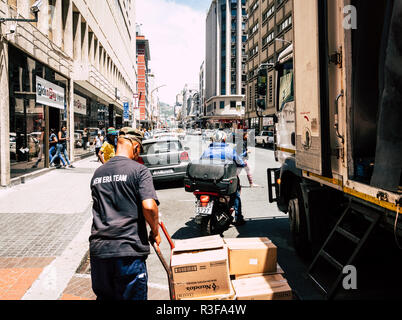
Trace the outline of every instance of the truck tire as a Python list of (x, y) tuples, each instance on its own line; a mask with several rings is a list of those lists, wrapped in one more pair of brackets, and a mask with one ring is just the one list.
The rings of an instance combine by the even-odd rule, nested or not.
[(295, 249), (299, 256), (305, 259), (310, 259), (312, 256), (312, 248), (308, 238), (307, 219), (304, 208), (304, 202), (303, 200), (300, 186), (298, 182), (294, 182), (290, 197), (288, 208), (289, 219), (290, 225), (290, 229), (293, 245)]

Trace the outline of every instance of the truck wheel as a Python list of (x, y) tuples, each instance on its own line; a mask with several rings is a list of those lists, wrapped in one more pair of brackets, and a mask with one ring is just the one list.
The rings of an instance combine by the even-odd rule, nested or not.
[(290, 222), (290, 230), (294, 247), (297, 253), (303, 258), (308, 259), (312, 257), (311, 245), (308, 239), (307, 224), (307, 220), (304, 208), (304, 204), (300, 188), (298, 185), (294, 185), (288, 207), (289, 218)]

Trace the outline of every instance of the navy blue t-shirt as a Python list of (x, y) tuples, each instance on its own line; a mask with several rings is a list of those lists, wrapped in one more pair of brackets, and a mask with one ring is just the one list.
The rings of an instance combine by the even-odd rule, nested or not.
[(148, 168), (128, 158), (119, 156), (115, 156), (104, 165), (97, 169), (91, 181), (91, 187), (93, 202), (93, 221), (90, 239), (90, 255), (99, 258), (128, 257), (145, 257), (149, 255), (150, 251), (146, 226), (146, 221), (142, 211), (142, 200), (154, 199), (159, 206), (159, 203), (153, 183), (152, 176)]

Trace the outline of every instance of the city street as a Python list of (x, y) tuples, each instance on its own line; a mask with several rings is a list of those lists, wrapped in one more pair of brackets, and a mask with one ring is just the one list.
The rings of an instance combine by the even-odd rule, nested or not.
[[(321, 299), (322, 297), (305, 275), (308, 266), (299, 259), (290, 243), (290, 239), (288, 217), (277, 209), (276, 204), (269, 204), (268, 200), (266, 171), (267, 167), (277, 167), (272, 150), (258, 148), (251, 148), (250, 162), (254, 168), (253, 174), (254, 182), (261, 187), (250, 188), (244, 170), (241, 174), (243, 213), (247, 222), (246, 226), (232, 227), (224, 233), (225, 237), (233, 238), (240, 237), (269, 237), (278, 248), (278, 263), (285, 272), (285, 276), (291, 286), (302, 299)], [(158, 197), (161, 203), (160, 209), (164, 223), (173, 239), (184, 239), (201, 236), (198, 225), (193, 221), (194, 213), (194, 198), (193, 194), (185, 192), (183, 187), (179, 184), (168, 183), (157, 186)], [(150, 279), (150, 287), (165, 288), (165, 298), (168, 298), (167, 279), (163, 268), (156, 255), (152, 254), (148, 260), (148, 264)], [(208, 144), (201, 141), (201, 137), (188, 135), (185, 141), (185, 145), (190, 146), (190, 159), (198, 159)], [(169, 245), (165, 240), (161, 246), (165, 255), (169, 259)]]

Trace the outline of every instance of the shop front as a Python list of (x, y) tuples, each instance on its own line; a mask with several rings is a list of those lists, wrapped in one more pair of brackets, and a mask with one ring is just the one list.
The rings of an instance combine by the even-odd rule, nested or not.
[(103, 100), (88, 90), (76, 83), (74, 83), (74, 142), (74, 155), (77, 157), (81, 157), (92, 154), (95, 149), (94, 144), (94, 140), (98, 132), (105, 132), (109, 124), (110, 118), (109, 114), (110, 110), (109, 105)]
[(49, 166), (49, 133), (52, 129), (57, 133), (63, 125), (67, 125), (67, 113), (68, 79), (10, 44), (9, 49), (9, 128), (10, 154), (10, 177), (15, 178)]

